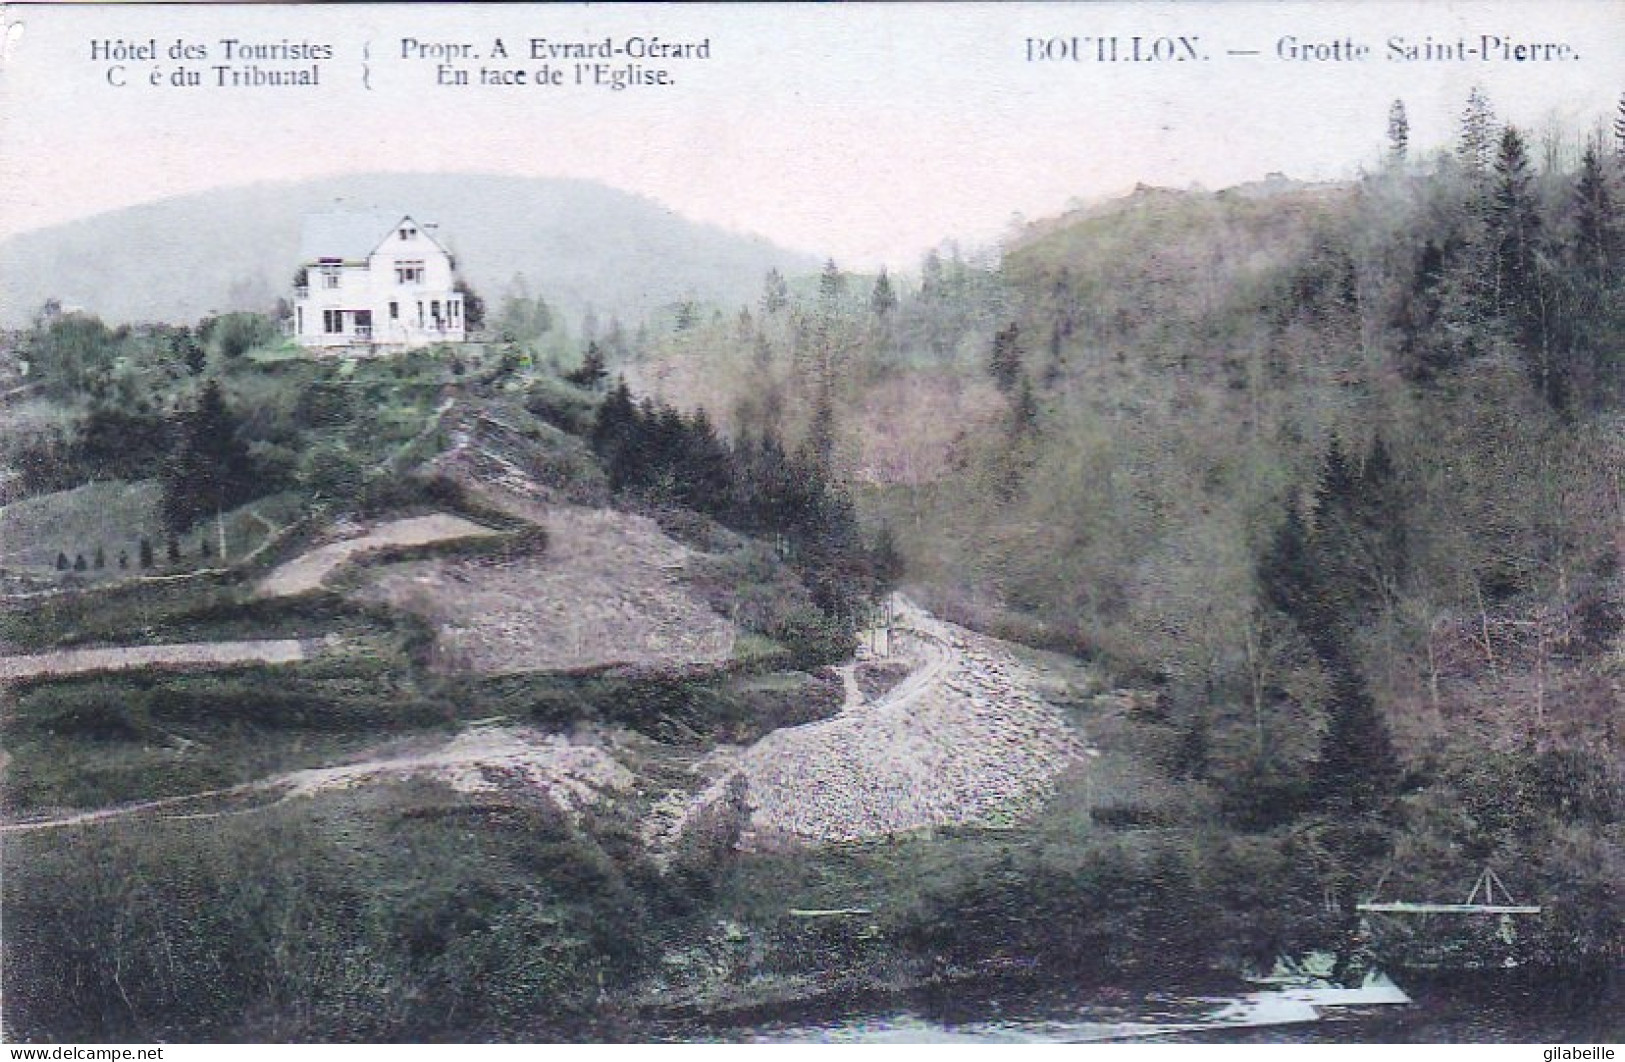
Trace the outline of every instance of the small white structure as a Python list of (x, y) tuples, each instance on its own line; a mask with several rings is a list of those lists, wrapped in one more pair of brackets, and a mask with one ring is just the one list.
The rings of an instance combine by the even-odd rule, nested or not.
[(300, 269), (295, 283), (292, 333), (304, 348), (377, 347), (407, 349), (439, 342), (462, 342), (466, 337), (463, 297), (456, 289), (452, 257), (431, 233), (434, 226), (418, 224), (412, 217), (374, 212), (342, 211), (307, 216), (304, 227)]

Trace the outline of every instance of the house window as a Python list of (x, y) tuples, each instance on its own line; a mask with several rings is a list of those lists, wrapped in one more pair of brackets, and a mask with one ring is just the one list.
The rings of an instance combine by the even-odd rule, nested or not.
[(392, 300), (389, 304), (389, 316), (391, 320), (399, 320), (399, 303)]
[(403, 260), (396, 263), (395, 270), (398, 284), (420, 284), (424, 282), (425, 276), (425, 266), (422, 260), (411, 261)]
[(344, 330), (343, 310), (323, 310), (324, 333), (329, 334), (342, 334)]
[(297, 334), (304, 334), (303, 307), (296, 307), (295, 311), (296, 323), (295, 330)]
[(437, 329), (441, 326), (441, 304), (439, 300), (431, 300), (431, 317)]
[(414, 239), (417, 231), (414, 227), (408, 226), (403, 226), (399, 231), (400, 239), (404, 241)]
[(419, 328), (423, 327), (425, 321), (424, 304), (422, 301), (417, 301), (417, 324)]
[(340, 287), (341, 269), (338, 265), (325, 265), (321, 267), (322, 287), (329, 289), (336, 289)]
[(458, 321), (460, 317), (462, 305), (460, 301), (449, 301), (447, 305), (450, 319), (454, 322)]

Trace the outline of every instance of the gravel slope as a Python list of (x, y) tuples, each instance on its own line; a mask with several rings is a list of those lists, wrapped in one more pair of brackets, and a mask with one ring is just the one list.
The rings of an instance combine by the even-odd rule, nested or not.
[[(1079, 762), (1085, 747), (1061, 713), (1034, 693), (1021, 666), (993, 640), (943, 622), (900, 599), (896, 653), (918, 664), (914, 672), (878, 702), (852, 704), (832, 719), (776, 731), (750, 747), (718, 750), (701, 765), (712, 778), (744, 777), (750, 814), (739, 843), (746, 849), (861, 840), (936, 826), (956, 825), (1005, 826), (1036, 810), (1053, 790), (1057, 776)], [(717, 787), (714, 781), (696, 799), (701, 801)]]

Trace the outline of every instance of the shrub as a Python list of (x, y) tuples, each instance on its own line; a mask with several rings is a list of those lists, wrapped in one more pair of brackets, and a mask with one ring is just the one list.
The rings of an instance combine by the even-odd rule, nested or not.
[(791, 666), (802, 669), (838, 663), (850, 657), (856, 648), (856, 635), (850, 626), (813, 607), (809, 606), (795, 610), (785, 617), (769, 635), (784, 644), (791, 654)]
[(257, 347), (267, 345), (275, 341), (278, 335), (276, 325), (264, 315), (252, 313), (230, 313), (215, 319), (210, 330), (210, 337), (217, 342), (220, 353), (227, 359), (235, 359)]
[(318, 499), (344, 507), (355, 504), (360, 496), (365, 478), (362, 464), (345, 445), (329, 442), (323, 442), (311, 448), (299, 462), (298, 475), (300, 485)]
[(598, 403), (590, 392), (555, 377), (542, 376), (531, 383), (526, 393), (525, 406), (530, 413), (562, 430), (578, 436), (584, 436), (590, 433), (594, 425)]

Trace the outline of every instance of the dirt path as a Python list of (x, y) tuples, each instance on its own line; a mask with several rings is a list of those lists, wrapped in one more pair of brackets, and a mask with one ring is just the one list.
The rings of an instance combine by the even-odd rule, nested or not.
[[(860, 840), (944, 825), (1008, 826), (1036, 810), (1048, 798), (1061, 774), (1084, 761), (1085, 745), (1059, 711), (1039, 697), (1026, 671), (996, 640), (947, 624), (899, 598), (897, 656), (914, 664), (911, 674), (878, 701), (865, 702), (849, 669), (842, 671), (848, 694), (842, 712), (830, 719), (775, 731), (751, 746), (718, 748), (695, 764), (700, 783), (692, 790), (673, 790), (657, 803), (643, 832), (652, 849), (678, 845), (690, 825), (712, 821), (740, 791), (746, 818), (738, 846), (756, 850)], [(574, 815), (604, 794), (628, 794), (636, 780), (604, 737), (575, 740), (493, 720), (493, 725), (472, 725), (448, 741), (410, 752), (384, 751), (356, 762), (290, 772), (235, 787), (1, 825), (0, 833), (44, 830), (138, 815), (195, 818), (248, 813), (317, 793), (414, 776), (430, 776), (466, 793), (511, 786), (528, 787)], [(208, 651), (215, 660), (235, 643), (95, 652)]]
[(0, 681), (104, 671), (114, 671), (153, 666), (219, 667), (240, 664), (281, 664), (301, 661), (307, 658), (303, 643), (295, 638), (87, 649), (68, 649), (38, 654), (0, 657)]
[(274, 569), (260, 584), (255, 592), (258, 597), (290, 596), (320, 589), (325, 577), (354, 555), (391, 546), (417, 546), (458, 539), (490, 536), (502, 533), (457, 516), (441, 513), (426, 516), (407, 518), (383, 523), (362, 535), (316, 548)]
[(864, 704), (865, 698), (856, 678), (856, 663), (850, 663), (835, 669), (842, 679), (844, 694), (843, 704), (840, 710), (844, 712), (852, 711)]
[[(470, 726), (452, 738), (420, 752), (376, 756), (350, 763), (294, 771), (230, 787), (38, 819), (0, 823), (0, 834), (32, 832), (99, 823), (127, 817), (154, 814), (163, 819), (202, 819), (257, 812), (300, 798), (361, 785), (425, 776), (437, 779), (464, 793), (486, 792), (505, 786), (523, 786), (546, 797), (574, 818), (604, 792), (623, 793), (631, 788), (634, 776), (598, 744), (577, 742), (526, 727)], [(238, 807), (238, 800), (268, 794), (271, 799)]]

